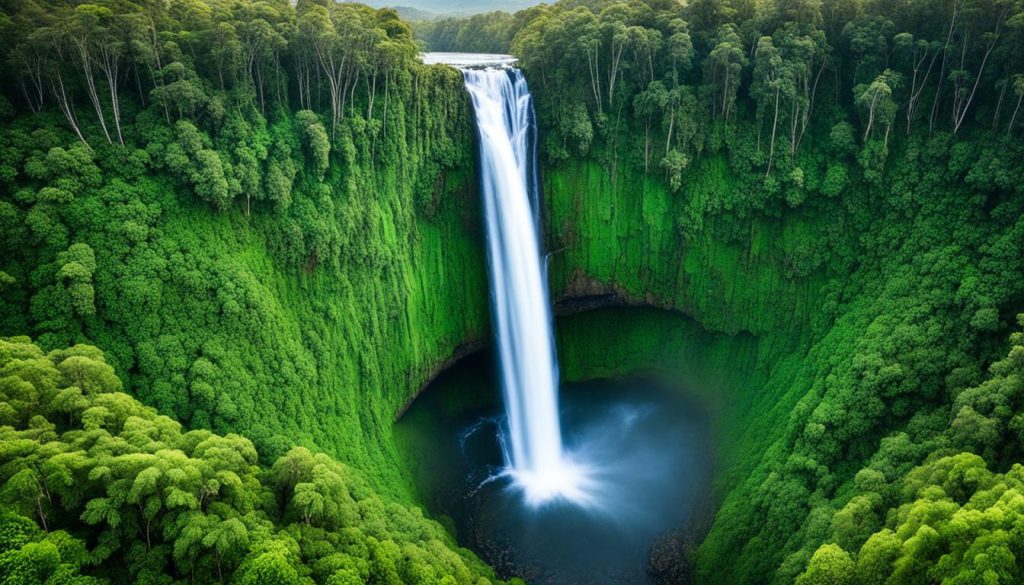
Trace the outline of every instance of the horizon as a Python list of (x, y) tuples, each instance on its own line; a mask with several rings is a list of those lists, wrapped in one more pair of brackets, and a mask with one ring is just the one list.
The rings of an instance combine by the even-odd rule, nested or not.
[(425, 13), (421, 16), (411, 15), (411, 18), (467, 17), (472, 15), (498, 11), (513, 13), (546, 2), (535, 0), (484, 0), (483, 2), (471, 0), (400, 0), (396, 1), (382, 0), (364, 0), (366, 4), (375, 8), (394, 8), (405, 16), (411, 11)]

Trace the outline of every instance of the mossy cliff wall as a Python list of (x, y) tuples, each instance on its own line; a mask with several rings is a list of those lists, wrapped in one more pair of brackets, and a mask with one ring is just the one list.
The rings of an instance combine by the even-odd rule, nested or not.
[[(375, 166), (371, 157), (362, 152), (351, 167), (334, 168), (326, 178), (331, 187), (330, 201), (315, 211), (325, 222), (346, 222), (348, 263), (299, 270), (278, 260), (268, 249), (280, 228), (272, 213), (254, 218), (253, 222), (193, 210), (189, 204), (167, 208), (162, 221), (190, 232), (196, 250), (218, 250), (211, 263), (215, 271), (232, 275), (222, 284), (239, 290), (245, 305), (261, 313), (255, 325), (247, 311), (232, 314), (221, 302), (197, 305), (189, 320), (202, 344), (193, 350), (200, 361), (209, 345), (220, 343), (223, 360), (253, 373), (252, 377), (225, 381), (213, 402), (216, 410), (227, 400), (235, 401), (234, 418), (211, 411), (209, 421), (214, 428), (244, 432), (275, 445), (294, 442), (322, 449), (364, 471), (385, 493), (403, 489), (395, 474), (389, 426), (414, 392), (464, 347), (485, 342), (488, 324), (486, 276), (471, 155), (465, 154), (437, 174), (432, 193), (417, 192), (417, 176), (432, 161), (431, 141), (446, 137), (458, 152), (471, 153), (470, 124), (460, 76), (442, 74), (428, 99), (435, 101), (433, 126), (422, 127), (423, 121), (410, 122), (396, 163)], [(169, 373), (141, 370), (138, 377), (155, 386)], [(187, 380), (196, 381), (194, 361), (182, 372)]]
[[(144, 113), (126, 130), (128, 146), (84, 148), (52, 117), (18, 117), (3, 132), (16, 182), (5, 185), (0, 210), (4, 240), (0, 269), (13, 277), (0, 298), (0, 335), (32, 334), (46, 349), (87, 342), (102, 348), (127, 386), (139, 399), (191, 427), (246, 434), (270, 462), (294, 443), (320, 449), (362, 470), (384, 493), (407, 496), (395, 464), (390, 428), (395, 416), (433, 374), (466, 347), (485, 343), (488, 324), (486, 272), (473, 165), (471, 115), (459, 72), (445, 67), (420, 67), (401, 101), (393, 96), (386, 127), (371, 126), (354, 111), (339, 126), (335, 139), (311, 112), (267, 114), (241, 107), (220, 127), (168, 126)], [(266, 141), (270, 157), (294, 173), (286, 200), (241, 202), (219, 211), (196, 197), (199, 190), (177, 176), (172, 165), (186, 134), (205, 145), (204, 156), (227, 163), (241, 143)], [(63, 277), (78, 251), (94, 269), (81, 283)], [(76, 193), (59, 202), (46, 199), (46, 194), (77, 179)], [(281, 169), (274, 167), (263, 172), (267, 180)], [(52, 177), (32, 169), (51, 167)]]
[(791, 260), (813, 235), (813, 219), (795, 212), (784, 219), (736, 220), (728, 216), (721, 222), (713, 216), (697, 218), (704, 225), (687, 237), (680, 227), (680, 219), (700, 202), (738, 188), (723, 157), (712, 157), (694, 167), (679, 193), (669, 193), (659, 176), (638, 172), (628, 165), (619, 165), (614, 182), (606, 168), (589, 159), (578, 160), (543, 171), (549, 227), (548, 240), (552, 252), (551, 273), (553, 297), (566, 297), (613, 294), (628, 303), (643, 304), (683, 311), (711, 331), (763, 333), (782, 323), (807, 323), (823, 279), (792, 277)]

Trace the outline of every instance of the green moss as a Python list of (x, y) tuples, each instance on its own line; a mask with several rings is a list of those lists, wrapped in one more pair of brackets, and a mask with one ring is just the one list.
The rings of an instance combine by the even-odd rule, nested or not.
[(794, 251), (820, 235), (820, 222), (807, 214), (796, 212), (783, 219), (765, 218), (738, 221), (713, 215), (702, 217), (700, 230), (682, 229), (680, 217), (705, 200), (718, 197), (717, 191), (737, 188), (720, 156), (703, 162), (689, 174), (679, 195), (670, 194), (659, 180), (621, 164), (614, 184), (603, 167), (587, 159), (544, 171), (544, 185), (550, 226), (548, 236), (550, 249), (554, 251), (551, 266), (552, 291), (556, 297), (614, 293), (633, 303), (643, 303), (684, 311), (712, 331), (761, 333), (792, 324), (808, 325), (824, 281), (821, 277), (795, 278), (785, 268)]

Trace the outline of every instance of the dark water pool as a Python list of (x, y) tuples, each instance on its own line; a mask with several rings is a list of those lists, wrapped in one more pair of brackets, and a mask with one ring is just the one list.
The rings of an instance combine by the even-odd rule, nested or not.
[(499, 477), (503, 464), (498, 435), (501, 423), (500, 393), (494, 385), (491, 362), (483, 355), (467, 359), (444, 374), (421, 396), (397, 426), (398, 443), (410, 467), (419, 493), (431, 514), (447, 524), (462, 545), (472, 549), (506, 578), (517, 575), (532, 583), (559, 585), (596, 583), (637, 584), (680, 581), (686, 575), (686, 549), (707, 518), (713, 459), (708, 416), (698, 404), (684, 399), (684, 390), (640, 379), (594, 381), (564, 385), (560, 392), (564, 442), (576, 459), (586, 462), (596, 483), (596, 505), (587, 507), (558, 501), (536, 508), (529, 505), (507, 479)]

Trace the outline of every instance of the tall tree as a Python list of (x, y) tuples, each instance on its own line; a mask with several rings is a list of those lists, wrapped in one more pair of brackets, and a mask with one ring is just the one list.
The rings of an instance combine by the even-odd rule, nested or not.
[(714, 118), (722, 117), (727, 123), (731, 113), (734, 109), (743, 68), (748, 62), (737, 28), (731, 23), (718, 28), (714, 46), (705, 63), (705, 78), (712, 107), (712, 114)]
[(766, 111), (771, 107), (771, 129), (769, 143), (769, 155), (766, 175), (770, 175), (774, 161), (776, 136), (780, 114), (780, 106), (782, 102), (783, 90), (792, 87), (783, 82), (782, 75), (783, 62), (781, 53), (777, 50), (771, 36), (765, 36), (760, 39), (754, 58), (754, 67), (751, 93), (758, 104), (758, 134), (760, 143), (761, 123)]
[(878, 76), (869, 84), (863, 84), (855, 88), (857, 106), (864, 111), (866, 116), (863, 140), (867, 141), (871, 136), (876, 125), (885, 125), (884, 141), (887, 145), (890, 132), (897, 110), (897, 105), (893, 96), (894, 89), (899, 87), (901, 83), (901, 75), (890, 70), (886, 70)]

